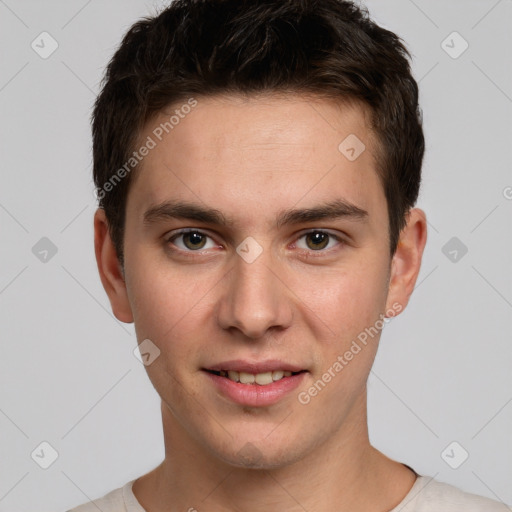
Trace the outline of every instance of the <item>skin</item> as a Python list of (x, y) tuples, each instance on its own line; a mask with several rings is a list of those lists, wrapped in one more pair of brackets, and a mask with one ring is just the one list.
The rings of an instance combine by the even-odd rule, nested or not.
[[(417, 279), (426, 238), (426, 217), (421, 209), (411, 209), (395, 255), (390, 256), (387, 204), (375, 167), (375, 139), (367, 124), (368, 110), (362, 106), (297, 95), (196, 98), (199, 104), (145, 157), (128, 194), (124, 245), (125, 266), (122, 272), (110, 238), (103, 209), (95, 214), (95, 248), (100, 275), (117, 319), (134, 323), (139, 343), (149, 338), (162, 352), (146, 369), (161, 399), (166, 458), (157, 468), (135, 481), (133, 493), (148, 512), (188, 510), (259, 512), (273, 510), (324, 512), (387, 512), (397, 505), (412, 487), (416, 476), (405, 466), (386, 457), (370, 445), (368, 436), (366, 383), (377, 349), (380, 332), (306, 405), (299, 402), (297, 393), (308, 390), (350, 347), (359, 334), (387, 313), (405, 309)], [(299, 388), (269, 407), (245, 407), (228, 400), (213, 386), (202, 368), (231, 359), (263, 360), (279, 358), (308, 370)], [(167, 217), (146, 225), (142, 217), (150, 207), (168, 200), (182, 200), (221, 211), (233, 223), (227, 226)], [(313, 207), (340, 198), (368, 212), (364, 218), (343, 217), (276, 227), (275, 220), (282, 210)], [(355, 161), (349, 161), (337, 148), (349, 134), (356, 134), (367, 148)], [(253, 237), (263, 250), (256, 260), (248, 264), (235, 250), (248, 237)], [(194, 228), (207, 235), (205, 248), (196, 250), (190, 237), (169, 238), (181, 228)], [(328, 238), (328, 246), (318, 249), (308, 231), (324, 230), (343, 239)], [(139, 139), (143, 140), (173, 112), (174, 106), (150, 121)]]

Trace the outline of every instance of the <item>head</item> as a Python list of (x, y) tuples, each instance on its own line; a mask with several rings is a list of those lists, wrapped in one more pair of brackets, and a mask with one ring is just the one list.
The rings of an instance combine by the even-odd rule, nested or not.
[[(146, 369), (162, 399), (169, 424), (232, 465), (247, 462), (247, 442), (258, 450), (253, 465), (272, 466), (290, 463), (339, 432), (360, 422), (365, 406), (365, 387), (385, 317), (395, 316), (405, 307), (417, 277), (426, 236), (424, 215), (413, 207), (418, 195), (424, 146), (416, 83), (411, 75), (407, 51), (396, 35), (376, 25), (361, 8), (341, 0), (258, 1), (230, 0), (177, 0), (157, 16), (137, 22), (128, 32), (108, 66), (102, 90), (96, 102), (93, 117), (94, 176), (100, 207), (95, 218), (96, 250), (101, 277), (116, 316), (126, 322), (134, 321), (139, 343), (148, 338), (161, 353)], [(276, 403), (235, 402), (216, 386), (220, 371), (262, 362), (295, 367), (294, 390)], [(275, 428), (291, 412), (294, 427)]]

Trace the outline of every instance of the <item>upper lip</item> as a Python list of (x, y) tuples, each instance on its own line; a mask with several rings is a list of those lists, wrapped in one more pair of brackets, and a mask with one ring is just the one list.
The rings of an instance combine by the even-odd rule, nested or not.
[(218, 363), (204, 368), (206, 370), (218, 372), (222, 370), (227, 371), (235, 371), (253, 374), (263, 373), (281, 370), (295, 372), (305, 371), (305, 368), (300, 366), (279, 360), (269, 360), (257, 362), (253, 362), (245, 360), (231, 360)]

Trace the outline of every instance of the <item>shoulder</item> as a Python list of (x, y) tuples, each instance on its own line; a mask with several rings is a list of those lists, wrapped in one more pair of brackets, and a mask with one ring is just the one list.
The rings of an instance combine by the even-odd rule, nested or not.
[(132, 495), (131, 492), (131, 488), (133, 481), (130, 481), (122, 487), (111, 491), (107, 494), (97, 499), (87, 502), (72, 509), (66, 512), (98, 512), (99, 509), (103, 512), (130, 512), (133, 510), (137, 512), (140, 510), (129, 506), (132, 505), (127, 502), (126, 498)]
[[(486, 498), (473, 494), (465, 492), (451, 485), (437, 481), (429, 477), (423, 476), (419, 476), (409, 495), (411, 504), (414, 502), (414, 506), (410, 510), (416, 512), (510, 512), (512, 509), (503, 503)], [(404, 512), (408, 512), (407, 505), (404, 499)]]

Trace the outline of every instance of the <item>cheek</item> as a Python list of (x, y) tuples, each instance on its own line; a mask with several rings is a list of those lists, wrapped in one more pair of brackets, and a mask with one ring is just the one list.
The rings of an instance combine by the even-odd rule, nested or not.
[(200, 278), (196, 273), (172, 266), (169, 262), (160, 262), (160, 258), (149, 255), (133, 253), (133, 260), (127, 280), (128, 293), (135, 320), (135, 325), (139, 327), (145, 336), (160, 336), (180, 328), (186, 323), (189, 316), (194, 314), (194, 308), (201, 308), (201, 302), (207, 295), (209, 290), (212, 286), (207, 279)]
[[(387, 290), (386, 268), (380, 267), (376, 261), (374, 266), (361, 265), (361, 269), (353, 265), (349, 271), (341, 271), (325, 280), (322, 292), (310, 293), (308, 306), (314, 311), (315, 337), (319, 342), (321, 353), (310, 387), (303, 390), (298, 400), (302, 404), (316, 403), (317, 410), (327, 411), (322, 421), (328, 422), (329, 414), (333, 422), (339, 422), (357, 399), (362, 396), (377, 350), (381, 332), (384, 324), (381, 314), (385, 313)], [(329, 333), (323, 337), (317, 333), (327, 331), (326, 324)], [(340, 406), (333, 411), (332, 403), (336, 403)]]
[[(219, 281), (219, 275), (206, 271), (199, 275), (197, 269), (173, 266), (167, 261), (163, 261), (153, 254), (131, 251), (132, 261), (126, 263), (130, 271), (126, 276), (128, 294), (132, 309), (137, 337), (139, 343), (148, 338), (161, 350), (159, 370), (166, 370), (173, 375), (183, 372), (197, 359), (197, 351), (201, 341), (202, 334), (208, 330), (206, 323), (212, 317), (208, 313), (213, 307), (211, 302), (215, 296), (215, 286)], [(146, 368), (150, 376), (157, 371), (152, 365)]]
[(327, 338), (334, 339), (336, 344), (345, 343), (366, 328), (372, 326), (379, 317), (385, 310), (387, 291), (387, 270), (381, 261), (365, 262), (361, 259), (359, 263), (351, 263), (328, 272), (324, 269), (304, 277), (295, 276), (292, 288), (296, 290), (296, 294), (301, 300), (299, 306), (303, 311), (304, 317), (310, 317), (312, 322), (320, 329), (324, 329), (328, 333)]

